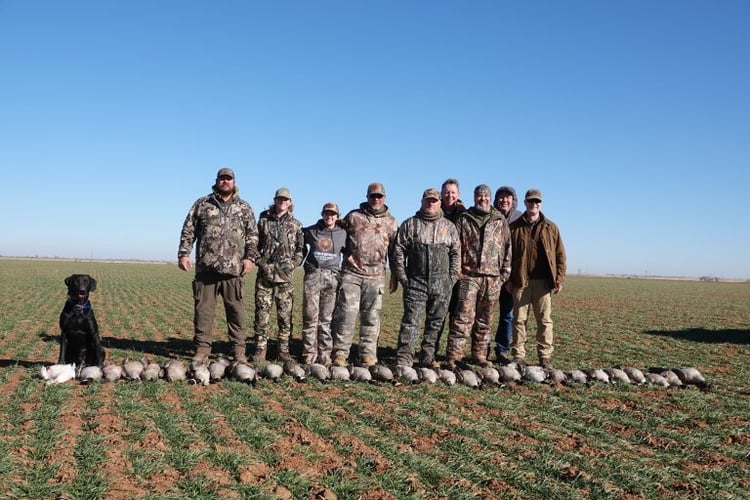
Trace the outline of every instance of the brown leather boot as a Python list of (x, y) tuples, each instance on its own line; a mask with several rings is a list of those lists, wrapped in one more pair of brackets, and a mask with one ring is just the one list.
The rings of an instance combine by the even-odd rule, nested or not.
[(211, 348), (207, 346), (198, 346), (192, 360), (198, 362), (207, 361), (211, 353)]
[(233, 356), (235, 361), (242, 362), (247, 362), (246, 351), (244, 345), (243, 347), (235, 346), (233, 350)]

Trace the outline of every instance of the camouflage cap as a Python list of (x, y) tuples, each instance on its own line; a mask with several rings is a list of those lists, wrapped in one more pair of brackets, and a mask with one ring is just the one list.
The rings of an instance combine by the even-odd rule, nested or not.
[(502, 186), (497, 189), (497, 190), (495, 194), (496, 198), (502, 195), (510, 195), (515, 197), (515, 193), (512, 187), (508, 186)]
[(538, 189), (533, 188), (535, 189), (530, 189), (526, 192), (525, 197), (525, 201), (536, 199), (540, 201), (540, 202), (543, 200), (541, 191)]
[(228, 168), (225, 167), (218, 170), (217, 175), (217, 179), (223, 176), (228, 176), (232, 178), (233, 180), (235, 177), (235, 175), (232, 169)]
[(374, 194), (386, 195), (385, 194), (385, 190), (384, 186), (380, 183), (376, 182), (370, 183), (367, 189), (367, 194), (368, 196)]
[(332, 212), (336, 214), (336, 215), (340, 215), (339, 209), (336, 203), (332, 202), (327, 202), (329, 203), (324, 204), (320, 214), (324, 214), (326, 212)]
[(440, 194), (436, 189), (432, 188), (429, 188), (425, 190), (423, 194), (422, 199), (423, 200), (431, 198), (439, 201), (441, 199)]
[(292, 198), (292, 197), (289, 189), (285, 187), (281, 187), (276, 190), (276, 191), (274, 195), (274, 199), (279, 198), (293, 199)]

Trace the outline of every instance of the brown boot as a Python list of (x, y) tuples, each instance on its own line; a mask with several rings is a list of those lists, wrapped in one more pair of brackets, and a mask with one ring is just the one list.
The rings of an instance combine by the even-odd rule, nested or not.
[(287, 351), (280, 351), (278, 357), (279, 360), (282, 361), (287, 361), (291, 360), (291, 357), (289, 352)]
[(247, 362), (246, 351), (244, 345), (243, 347), (235, 346), (233, 353), (234, 360), (240, 362)]
[(255, 349), (253, 356), (253, 361), (258, 362), (262, 362), (266, 360), (266, 352), (267, 354), (266, 348)]
[(198, 346), (194, 355), (192, 359), (194, 361), (200, 362), (207, 361), (211, 353), (211, 348), (207, 346)]

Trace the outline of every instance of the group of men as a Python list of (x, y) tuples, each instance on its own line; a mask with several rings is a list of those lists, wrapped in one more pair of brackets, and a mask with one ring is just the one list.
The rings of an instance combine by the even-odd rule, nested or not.
[(562, 290), (566, 272), (565, 250), (557, 226), (541, 213), (542, 193), (536, 189), (526, 191), (524, 213), (519, 212), (514, 188), (502, 185), (493, 196), (489, 187), (483, 184), (474, 188), (474, 204), (467, 208), (461, 200), (458, 180), (447, 179), (440, 192), (431, 188), (424, 191), (419, 210), (399, 226), (387, 207), (384, 185), (376, 182), (368, 185), (365, 202), (342, 218), (337, 203), (326, 202), (317, 223), (305, 228), (293, 215), (292, 193), (283, 186), (275, 192), (274, 201), (256, 221), (251, 206), (240, 198), (232, 169), (220, 168), (211, 194), (195, 200), (183, 224), (178, 255), (179, 269), (191, 270), (190, 254), (196, 245), (196, 271), (193, 283), (195, 360), (207, 360), (212, 351), (212, 334), (217, 297), (223, 299), (234, 359), (246, 362), (246, 311), (243, 292), (244, 277), (256, 266), (254, 361), (262, 361), (269, 357), (268, 338), (272, 309), (275, 302), (278, 326), (278, 360), (291, 360), (289, 345), (292, 332), (293, 272), (296, 267), (304, 266), (302, 362), (342, 366), (349, 364), (355, 324), (359, 320), (359, 348), (355, 362), (367, 367), (377, 363), (381, 312), (386, 283), (386, 264), (391, 269), (389, 292), (403, 288), (403, 309), (396, 364), (410, 366), (415, 362), (415, 343), (423, 330), (417, 363), (438, 368), (438, 347), (445, 322), (449, 326), (444, 365), (452, 369), (463, 361), (466, 343), (470, 340), (472, 364), (490, 366), (490, 332), (498, 302), (500, 313), (495, 339), (495, 360), (501, 363), (525, 361), (526, 323), (532, 308), (537, 322), (536, 345), (541, 366), (550, 367), (553, 344), (550, 295)]

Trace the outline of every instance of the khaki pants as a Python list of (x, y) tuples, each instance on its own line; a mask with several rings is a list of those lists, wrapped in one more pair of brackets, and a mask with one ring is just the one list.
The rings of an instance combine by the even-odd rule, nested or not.
[(513, 295), (514, 311), (512, 343), (511, 344), (511, 356), (524, 358), (526, 354), (525, 343), (527, 339), (526, 325), (530, 309), (533, 309), (537, 325), (536, 346), (539, 358), (551, 358), (554, 349), (553, 344), (553, 323), (551, 317), (551, 288), (548, 280), (529, 280), (528, 285), (522, 288), (514, 288)]
[(246, 310), (243, 294), (243, 277), (226, 276), (215, 273), (198, 273), (192, 283), (194, 303), (194, 341), (197, 349), (210, 352), (212, 341), (212, 331), (214, 323), (217, 297), (222, 296), (227, 322), (229, 338), (235, 351), (244, 351), (246, 340)]

